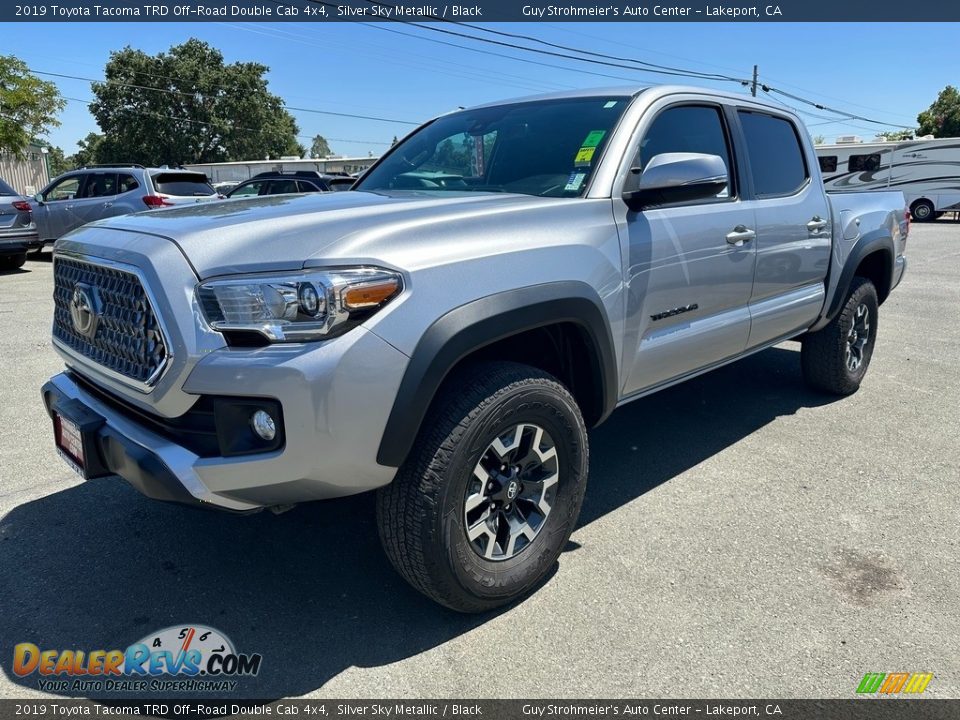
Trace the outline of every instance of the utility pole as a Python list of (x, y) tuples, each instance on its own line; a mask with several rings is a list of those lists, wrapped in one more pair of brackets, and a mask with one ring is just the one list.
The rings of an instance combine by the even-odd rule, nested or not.
[(752, 96), (756, 97), (757, 93), (758, 79), (758, 65), (753, 65), (753, 73), (751, 91)]

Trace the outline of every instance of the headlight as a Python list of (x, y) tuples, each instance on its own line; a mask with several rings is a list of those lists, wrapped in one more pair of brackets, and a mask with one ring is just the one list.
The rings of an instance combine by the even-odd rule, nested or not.
[(344, 332), (371, 315), (399, 293), (402, 287), (399, 273), (376, 268), (350, 268), (319, 271), (308, 270), (296, 273), (249, 276), (210, 281), (199, 285), (196, 292), (199, 304), (208, 323), (215, 329), (225, 333), (255, 332), (272, 342), (298, 342), (324, 339)]

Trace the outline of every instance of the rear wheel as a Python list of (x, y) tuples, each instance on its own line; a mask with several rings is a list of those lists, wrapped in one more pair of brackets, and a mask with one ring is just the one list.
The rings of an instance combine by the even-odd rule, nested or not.
[(852, 394), (858, 389), (867, 370), (871, 359), (876, 337), (878, 320), (878, 300), (876, 290), (872, 282), (862, 277), (854, 277), (846, 303), (838, 315), (825, 327), (819, 331), (804, 336), (802, 341), (801, 364), (805, 381), (814, 388), (835, 394), (844, 395)]
[(393, 566), (412, 586), (439, 603), (461, 612), (480, 612), (509, 603), (535, 587), (549, 573), (575, 526), (585, 490), (588, 454), (586, 430), (580, 411), (569, 391), (554, 378), (538, 369), (514, 363), (486, 363), (473, 366), (449, 380), (441, 389), (408, 460), (392, 483), (378, 492), (377, 512), (382, 544)]
[(26, 253), (25, 253), (0, 257), (0, 269), (7, 270), (13, 270), (22, 267), (26, 261)]
[(934, 220), (936, 216), (934, 205), (931, 201), (923, 199), (914, 202), (910, 209), (912, 219), (918, 222), (926, 222)]

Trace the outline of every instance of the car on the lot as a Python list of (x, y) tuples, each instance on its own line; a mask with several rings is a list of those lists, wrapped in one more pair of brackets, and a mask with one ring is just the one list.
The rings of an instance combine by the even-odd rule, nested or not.
[[(53, 344), (68, 366), (41, 389), (60, 454), (85, 478), (119, 475), (150, 497), (231, 511), (284, 510), (297, 503), (376, 490), (379, 537), (392, 564), (412, 586), (442, 604), (463, 611), (484, 611), (510, 602), (543, 583), (577, 523), (590, 466), (588, 428), (601, 423), (619, 406), (786, 341), (801, 341), (800, 370), (811, 388), (840, 396), (856, 392), (865, 378), (878, 337), (879, 309), (904, 276), (909, 218), (901, 191), (826, 194), (810, 136), (797, 113), (747, 95), (671, 86), (571, 91), (486, 105), (444, 115), (425, 124), (387, 152), (349, 191), (226, 201), (211, 209), (183, 208), (111, 219), (73, 233), (55, 246)], [(864, 401), (849, 404), (849, 423), (869, 423)], [(821, 444), (843, 443), (836, 427), (822, 427)], [(619, 551), (632, 552), (638, 542), (631, 536)]]
[(39, 237), (42, 243), (51, 243), (71, 230), (96, 220), (154, 209), (216, 200), (222, 197), (208, 182), (205, 173), (175, 168), (147, 168), (140, 165), (123, 164), (87, 166), (64, 174), (56, 178), (32, 198), (31, 203)]
[(351, 189), (355, 180), (346, 175), (334, 174), (324, 174), (314, 171), (267, 171), (259, 174), (229, 190), (225, 195), (229, 198), (300, 193), (341, 191)]
[(18, 193), (2, 179), (0, 179), (0, 269), (13, 269), (21, 267), (25, 263), (27, 250), (39, 246), (39, 241), (37, 231), (28, 197)]

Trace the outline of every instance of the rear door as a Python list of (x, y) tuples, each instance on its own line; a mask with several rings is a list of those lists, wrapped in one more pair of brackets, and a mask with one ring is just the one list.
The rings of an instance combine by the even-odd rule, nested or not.
[(728, 116), (720, 103), (698, 101), (656, 105), (640, 124), (638, 142), (632, 153), (632, 170), (620, 191), (629, 189), (651, 158), (662, 153), (695, 152), (721, 156), (727, 166), (729, 183), (717, 197), (632, 212), (615, 199), (615, 213), (625, 212), (628, 331), (624, 343), (625, 373), (624, 395), (640, 392), (741, 353), (746, 346), (750, 325), (748, 306), (754, 276), (753, 207), (744, 201)]
[(742, 134), (746, 163), (756, 216), (756, 268), (750, 300), (751, 325), (749, 347), (755, 347), (806, 329), (818, 315), (825, 298), (824, 282), (830, 259), (832, 231), (830, 209), (819, 175), (814, 169), (817, 165), (816, 156), (801, 139), (803, 131), (790, 116), (740, 107), (736, 113)]

